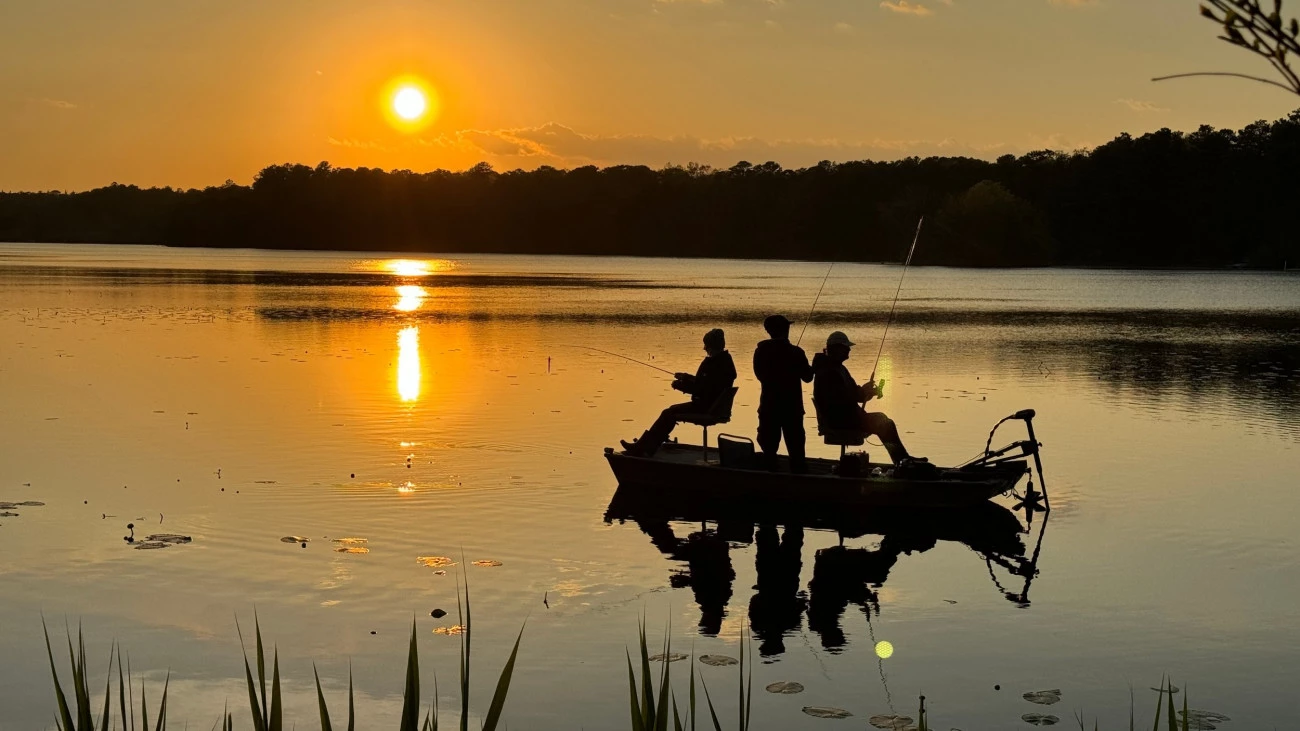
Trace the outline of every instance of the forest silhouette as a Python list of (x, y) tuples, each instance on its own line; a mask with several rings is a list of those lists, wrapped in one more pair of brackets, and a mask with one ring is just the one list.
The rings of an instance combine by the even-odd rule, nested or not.
[(791, 170), (772, 162), (715, 169), (697, 164), (659, 168), (626, 165), (498, 172), (485, 162), (463, 172), (354, 169), (290, 164), (265, 167), (248, 187), (231, 183), (202, 189), (142, 188), (117, 184), (84, 192), (0, 193), (0, 241), (461, 253), (575, 254), (862, 261), (896, 261), (910, 243), (918, 216), (927, 215), (926, 244), (917, 250), (916, 263), (960, 266), (1245, 267), (1280, 268), (1300, 260), (1300, 125), (1300, 110), (1276, 122), (1257, 122), (1237, 131), (1204, 127), (1190, 134), (1163, 129), (1134, 138), (1126, 134), (1091, 150), (1068, 153), (1041, 151), (989, 161), (960, 157), (831, 163)]

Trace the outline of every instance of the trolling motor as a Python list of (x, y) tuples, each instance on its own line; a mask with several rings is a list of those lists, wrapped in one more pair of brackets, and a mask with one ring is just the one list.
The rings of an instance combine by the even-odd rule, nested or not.
[[(1036, 414), (1035, 409), (1024, 409), (998, 421), (989, 434), (983, 454), (961, 466), (968, 467), (991, 466), (1032, 456), (1039, 481), (1040, 490), (1036, 491), (1031, 478), (1026, 494), (1017, 508), (1023, 506), (1030, 510), (1050, 511), (1050, 502), (1047, 495), (1039, 451), (1042, 445), (1037, 441), (1032, 421)], [(1013, 420), (1021, 420), (1025, 422), (1028, 439), (1014, 442), (998, 450), (991, 450), (992, 440), (1000, 425)]]

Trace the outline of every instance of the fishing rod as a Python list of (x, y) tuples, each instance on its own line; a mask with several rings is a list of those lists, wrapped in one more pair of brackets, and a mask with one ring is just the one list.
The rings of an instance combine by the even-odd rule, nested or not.
[(818, 291), (813, 303), (807, 316), (799, 337), (796, 342), (796, 345), (801, 344), (802, 337), (805, 334), (822, 292), (832, 271), (834, 266), (834, 261), (830, 265)]
[(913, 257), (919, 238), (924, 219), (923, 215), (918, 222), (913, 243), (910, 248), (896, 292), (880, 345), (875, 363), (869, 380), (874, 381), (879, 361), (882, 355), (885, 342), (892, 321), (903, 282)]
[(626, 360), (670, 375), (677, 376), (672, 372), (654, 365), (617, 353), (588, 346), (574, 345), (566, 345), (566, 347), (582, 348)]

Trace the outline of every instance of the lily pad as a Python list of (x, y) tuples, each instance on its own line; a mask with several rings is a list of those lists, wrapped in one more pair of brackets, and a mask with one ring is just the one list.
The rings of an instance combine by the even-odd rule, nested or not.
[(804, 714), (818, 718), (835, 719), (844, 719), (852, 716), (852, 713), (843, 709), (831, 707), (820, 707), (811, 706), (801, 708)]
[(1029, 692), (1023, 694), (1023, 698), (1029, 702), (1041, 705), (1052, 705), (1061, 702), (1061, 689), (1048, 690)]
[(457, 635), (465, 633), (465, 627), (461, 625), (453, 625), (451, 626), (443, 626), (437, 627), (432, 630), (433, 634), (446, 635)]
[(470, 562), (475, 566), (482, 567), (498, 567), (504, 565), (500, 561), (488, 559), (481, 559)]
[(769, 684), (765, 688), (767, 692), (779, 694), (796, 694), (804, 691), (804, 686), (798, 682), (790, 681), (780, 681)]
[(421, 556), (417, 558), (417, 563), (432, 568), (438, 568), (457, 565), (450, 558), (441, 556)]
[(688, 655), (680, 653), (660, 653), (647, 658), (651, 661), (658, 662), (675, 662), (688, 659)]
[(7, 511), (3, 511), (5, 512), (0, 512), (0, 517), (19, 517), (20, 515), (19, 513)]
[(1049, 726), (1056, 725), (1060, 720), (1057, 716), (1033, 713), (1021, 715), (1022, 720), (1030, 725), (1039, 726)]
[(1176, 694), (1180, 692), (1180, 689), (1176, 686), (1166, 686), (1165, 688), (1161, 688), (1151, 687), (1150, 690), (1163, 693), (1164, 692), (1168, 692), (1172, 694)]
[(138, 550), (163, 549), (171, 546), (173, 544), (157, 541), (146, 541), (135, 544), (134, 549)]
[(145, 542), (158, 542), (168, 544), (187, 544), (192, 542), (192, 537), (183, 535), (167, 533), (161, 534), (154, 534), (146, 536)]
[(699, 656), (699, 661), (704, 664), (712, 666), (728, 666), (737, 665), (739, 661), (733, 657), (722, 655), (716, 655), (707, 654)]
[[(1186, 720), (1188, 731), (1213, 731), (1218, 728), (1217, 724), (1232, 720), (1227, 716), (1217, 712), (1192, 709), (1186, 712)], [(1181, 721), (1184, 715), (1181, 709), (1178, 713)]]
[(368, 539), (356, 537), (343, 537), (339, 538), (332, 539), (332, 543), (338, 543), (344, 545), (363, 545), (368, 543)]
[(279, 539), (284, 543), (306, 543), (310, 541), (310, 539), (306, 537), (294, 536), (286, 536)]
[(868, 721), (872, 726), (882, 729), (888, 729), (892, 731), (905, 731), (912, 728), (913, 719), (907, 716), (893, 715), (877, 715), (871, 717)]
[(366, 546), (339, 546), (334, 548), (334, 552), (352, 554), (366, 554), (370, 551)]

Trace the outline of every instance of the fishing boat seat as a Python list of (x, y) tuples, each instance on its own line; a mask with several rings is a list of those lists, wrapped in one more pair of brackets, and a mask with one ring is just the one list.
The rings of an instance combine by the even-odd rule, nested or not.
[(708, 462), (709, 449), (708, 432), (708, 427), (716, 425), (729, 423), (732, 413), (735, 398), (738, 392), (738, 387), (732, 387), (718, 396), (706, 412), (680, 414), (677, 418), (679, 422), (697, 425), (703, 427), (703, 447), (704, 461)]
[(813, 399), (818, 425), (818, 434), (823, 437), (824, 444), (840, 446), (840, 456), (843, 460), (847, 446), (862, 446), (866, 439), (866, 433), (859, 430), (835, 429), (822, 426), (824, 423), (822, 411), (817, 407), (816, 399)]

